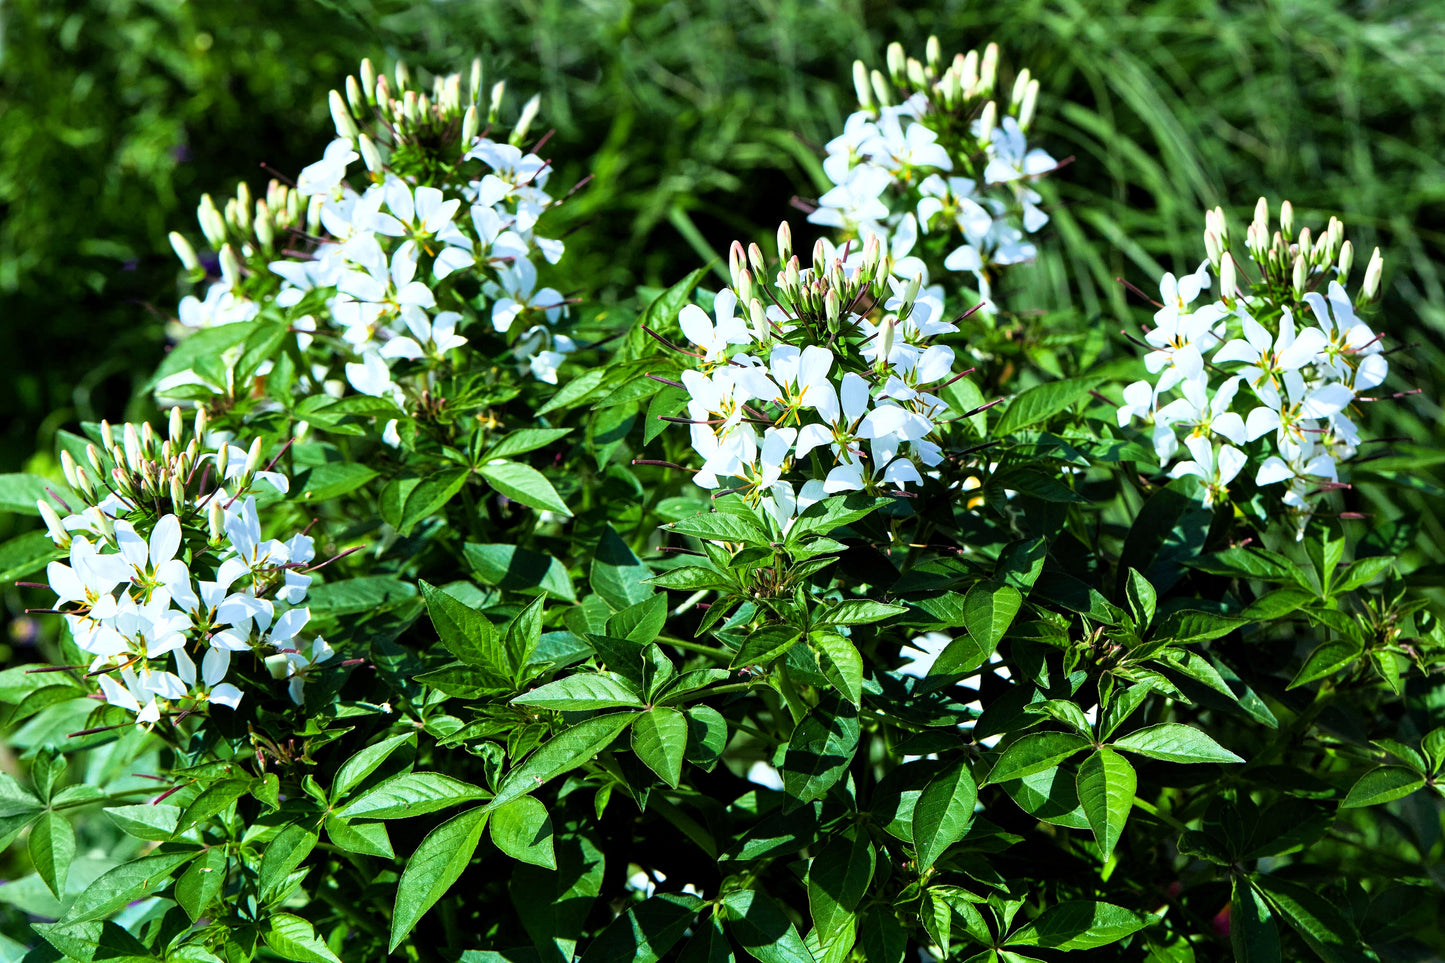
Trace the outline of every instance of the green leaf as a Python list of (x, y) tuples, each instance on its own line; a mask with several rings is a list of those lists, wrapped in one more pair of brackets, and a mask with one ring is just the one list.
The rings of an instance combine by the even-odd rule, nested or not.
[(1117, 750), (1131, 752), (1151, 758), (1180, 763), (1239, 763), (1245, 760), (1221, 746), (1202, 731), (1186, 725), (1174, 723), (1163, 723), (1138, 730), (1114, 742), (1113, 747)]
[(1089, 746), (1089, 741), (1074, 733), (1054, 732), (1039, 732), (1025, 735), (1005, 748), (986, 778), (986, 783), (1000, 783), (1016, 779), (1053, 768), (1066, 759)]
[(1128, 572), (1128, 578), (1125, 584), (1125, 592), (1130, 610), (1134, 617), (1137, 626), (1141, 633), (1152, 622), (1156, 611), (1157, 593), (1147, 579), (1136, 570), (1131, 568)]
[(61, 512), (50, 494), (51, 491), (73, 507), (84, 507), (78, 497), (62, 483), (35, 474), (0, 474), (0, 513), (14, 513), (39, 516), (38, 501), (44, 500)]
[(339, 959), (322, 940), (317, 937), (311, 923), (297, 916), (287, 913), (274, 913), (267, 918), (261, 938), (270, 949), (282, 958), (300, 963), (342, 963)]
[(302, 864), (318, 842), (317, 833), (297, 823), (286, 825), (267, 845), (262, 857), (258, 875), (258, 883), (263, 893), (274, 890), (284, 884), (288, 876)]
[(1153, 638), (1179, 644), (1211, 640), (1229, 634), (1247, 623), (1247, 619), (1193, 610), (1175, 611), (1165, 617), (1154, 633)]
[(720, 905), (726, 913), (728, 929), (733, 937), (746, 953), (762, 963), (815, 963), (802, 938), (781, 908), (766, 894), (752, 890), (736, 890), (721, 898)]
[(1366, 807), (1390, 802), (1407, 796), (1423, 787), (1426, 781), (1424, 776), (1408, 768), (1397, 766), (1381, 766), (1366, 773), (1351, 787), (1340, 807), (1342, 809)]
[(489, 461), (509, 457), (538, 449), (558, 440), (571, 432), (570, 428), (531, 428), (512, 431), (494, 442), (483, 452), (483, 457)]
[(795, 727), (786, 749), (781, 774), (785, 790), (798, 802), (809, 802), (822, 796), (844, 775), (858, 748), (860, 729), (856, 709), (842, 700), (828, 700), (813, 708)]
[(1356, 945), (1358, 941), (1348, 921), (1348, 916), (1330, 902), (1308, 887), (1270, 875), (1251, 878), (1251, 884), (1262, 892), (1276, 914), (1290, 924), (1314, 952), (1329, 963), (1355, 963), (1363, 958)]
[(491, 671), (502, 685), (511, 676), (513, 669), (490, 621), (477, 610), (439, 588), (422, 581), (419, 585), (434, 627), (443, 646), (457, 658), (468, 665)]
[(598, 716), (585, 720), (555, 736), (536, 750), (519, 766), (509, 772), (502, 782), (496, 795), (484, 808), (493, 809), (531, 792), (556, 776), (588, 763), (599, 753), (608, 747), (624, 729), (634, 721), (636, 714), (631, 712), (618, 712)]
[(502, 589), (535, 592), (540, 590), (574, 603), (576, 598), (566, 567), (556, 559), (507, 544), (489, 544), (467, 543), (464, 547), (464, 554), (467, 562), (485, 584), (497, 586)]
[(126, 833), (140, 839), (156, 841), (167, 841), (174, 835), (181, 812), (180, 807), (164, 804), (139, 804), (126, 806), (111, 807), (104, 810), (106, 816)]
[(234, 778), (221, 780), (210, 785), (190, 803), (178, 821), (178, 831), (190, 830), (198, 823), (226, 810), (240, 798), (248, 794), (253, 786), (253, 780)]
[(979, 645), (992, 652), (1003, 638), (1022, 604), (1022, 596), (1018, 590), (1009, 585), (992, 582), (982, 582), (973, 586), (968, 592), (964, 601), (964, 626)]
[(416, 586), (391, 576), (368, 576), (310, 586), (306, 599), (313, 619), (375, 611), (389, 604), (414, 597), (417, 593)]
[(645, 703), (644, 694), (625, 678), (617, 673), (603, 671), (567, 676), (512, 698), (512, 703), (556, 710), (585, 710), (620, 707), (642, 707)]
[(1337, 636), (1319, 644), (1309, 653), (1300, 669), (1286, 688), (1292, 689), (1334, 674), (1356, 660), (1363, 652), (1363, 640), (1351, 634), (1347, 636)]
[(702, 905), (702, 900), (689, 894), (657, 894), (633, 906), (609, 924), (582, 955), (581, 963), (656, 963), (688, 930)]
[(638, 715), (633, 725), (631, 735), (632, 748), (639, 759), (669, 786), (676, 788), (679, 782), (688, 739), (688, 721), (681, 711), (673, 708), (655, 707)]
[(1087, 395), (1096, 382), (1094, 378), (1057, 381), (1038, 385), (1028, 389), (1018, 395), (1003, 413), (991, 432), (994, 437), (1003, 437), (1043, 421), (1068, 408)]
[(475, 807), (452, 817), (427, 834), (408, 861), (397, 887), (388, 952), (394, 952), (420, 919), (453, 885), (468, 865), (480, 841), (488, 816), (487, 807)]
[(377, 472), (357, 462), (328, 462), (305, 469), (292, 482), (293, 496), (306, 503), (318, 503), (353, 491), (365, 485), (377, 476)]
[(906, 606), (865, 599), (854, 599), (844, 601), (827, 606), (822, 613), (817, 616), (816, 623), (831, 625), (849, 625), (875, 623), (909, 611)]
[(960, 763), (930, 781), (919, 796), (913, 815), (912, 826), (918, 867), (921, 872), (927, 872), (948, 847), (962, 839), (973, 820), (977, 795), (977, 786), (966, 764)]
[(867, 892), (875, 871), (876, 853), (866, 830), (855, 830), (846, 835), (833, 836), (810, 863), (806, 881), (810, 913), (817, 930), (825, 936), (836, 934), (847, 925)]
[(1357, 560), (1339, 574), (1338, 581), (1334, 588), (1334, 593), (1338, 594), (1354, 590), (1374, 582), (1386, 574), (1395, 566), (1397, 559), (1392, 556), (1378, 556)]
[(728, 726), (725, 718), (717, 710), (705, 705), (694, 705), (685, 710), (689, 725), (689, 737), (685, 759), (707, 770), (711, 770), (725, 749), (729, 738)]
[(59, 557), (61, 553), (44, 529), (24, 533), (0, 544), (0, 582), (9, 582), (29, 576), (44, 569), (49, 561)]
[(720, 922), (715, 915), (701, 923), (678, 957), (678, 963), (736, 963), (730, 944)]
[(662, 632), (667, 616), (667, 599), (665, 594), (657, 593), (619, 611), (606, 621), (606, 634), (611, 637), (625, 639), (643, 645), (650, 643)]
[(583, 373), (570, 381), (554, 394), (552, 398), (535, 413), (539, 416), (544, 415), (552, 411), (574, 407), (583, 401), (606, 380), (608, 372), (606, 368), (598, 367)]
[(1116, 942), (1149, 925), (1155, 920), (1151, 915), (1108, 903), (1085, 900), (1072, 900), (1059, 903), (1046, 909), (1040, 916), (1014, 932), (1004, 941), (1004, 945), (1020, 945), (1065, 950), (1098, 948)]
[(707, 567), (691, 565), (671, 569), (647, 580), (647, 584), (664, 588), (689, 591), (704, 590), (714, 590), (725, 591), (733, 587), (719, 572)]
[(1137, 786), (1137, 778), (1134, 770), (1125, 758), (1109, 747), (1102, 747), (1086, 758), (1079, 768), (1076, 783), (1079, 801), (1096, 839), (1104, 859), (1108, 860), (1118, 842), (1131, 809)]
[(829, 534), (836, 529), (860, 520), (882, 507), (891, 503), (893, 499), (870, 496), (860, 492), (855, 492), (824, 499), (811, 505), (799, 515), (788, 532), (786, 543), (790, 549), (800, 545), (808, 536)]
[[(109, 921), (94, 921), (81, 923), (34, 923), (31, 927), (69, 960), (99, 963), (106, 961), (117, 963), (139, 963), (155, 959), (146, 946), (117, 924)], [(35, 959), (47, 959), (42, 950), (27, 955)]]
[(156, 894), (165, 884), (176, 869), (198, 855), (199, 849), (176, 853), (159, 853), (127, 862), (113, 868), (95, 879), (77, 898), (59, 922), (72, 923), (99, 920), (111, 915), (132, 901)]
[(1240, 613), (1241, 617), (1253, 621), (1270, 621), (1290, 615), (1313, 602), (1317, 596), (1302, 589), (1284, 587), (1268, 593), (1257, 599)]
[(1190, 567), (1211, 574), (1239, 578), (1251, 578), (1269, 582), (1293, 583), (1302, 588), (1311, 588), (1305, 572), (1287, 558), (1258, 547), (1236, 547), (1212, 554), (1184, 561)]
[(735, 668), (761, 664), (764, 668), (799, 640), (799, 631), (788, 625), (771, 624), (762, 626), (745, 638), (731, 662), (731, 666)]
[(509, 622), (503, 633), (503, 646), (514, 676), (517, 677), (527, 665), (541, 638), (545, 597), (539, 594)]
[(385, 823), (379, 822), (362, 822), (354, 824), (346, 820), (333, 816), (328, 816), (324, 823), (330, 841), (338, 847), (346, 851), (389, 859), (394, 858), (394, 853)]
[(405, 499), (400, 516), (399, 533), (404, 536), (409, 535), (417, 523), (439, 511), (462, 489), (470, 473), (468, 469), (459, 467), (441, 470), (419, 481)]
[(494, 461), (477, 468), (477, 473), (489, 482), (494, 489), (512, 500), (536, 509), (547, 510), (570, 516), (571, 512), (546, 477), (536, 470), (522, 463), (505, 461)]
[(396, 775), (355, 798), (336, 812), (343, 819), (381, 819), (404, 818), (424, 814), (480, 798), (486, 794), (480, 788), (440, 773), (430, 772), (412, 772)]
[(1281, 957), (1278, 931), (1267, 903), (1259, 895), (1246, 877), (1236, 873), (1231, 880), (1230, 940), (1236, 963), (1280, 963)]
[(407, 744), (415, 745), (416, 735), (414, 731), (392, 737), (364, 748), (347, 759), (338, 769), (332, 783), (329, 796), (333, 800), (339, 799), (364, 780), (398, 749)]
[(699, 538), (755, 545), (767, 545), (770, 540), (769, 534), (756, 518), (746, 515), (715, 511), (695, 515), (661, 526), (666, 530)]
[(187, 868), (177, 881), (174, 890), (175, 899), (193, 923), (204, 917), (211, 902), (221, 891), (226, 881), (227, 858), (224, 847), (208, 847)]
[(635, 555), (624, 541), (610, 526), (606, 526), (595, 552), (590, 573), (590, 583), (593, 591), (599, 594), (615, 609), (622, 609), (642, 601), (653, 595), (655, 591), (646, 582), (650, 574), (648, 569)]
[(871, 963), (904, 963), (909, 934), (900, 922), (891, 907), (885, 904), (872, 906), (864, 915), (859, 935), (859, 944), (862, 948), (864, 959)]
[(45, 811), (32, 827), (28, 845), (28, 851), (37, 873), (57, 899), (63, 898), (65, 882), (76, 847), (74, 831), (68, 820), (52, 811)]
[(545, 804), (530, 796), (522, 796), (492, 811), (489, 833), (494, 844), (504, 853), (517, 860), (553, 870), (557, 868), (553, 839), (553, 826)]
[(861, 704), (864, 668), (861, 654), (850, 640), (835, 632), (823, 631), (813, 631), (809, 637), (821, 657), (820, 661), (823, 674), (839, 693), (855, 706)]

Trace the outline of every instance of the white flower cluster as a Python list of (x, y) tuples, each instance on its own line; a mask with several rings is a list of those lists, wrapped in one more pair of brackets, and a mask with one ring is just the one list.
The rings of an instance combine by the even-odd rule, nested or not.
[(165, 713), (194, 711), (204, 703), (236, 707), (244, 694), (226, 679), (234, 653), (261, 654), (274, 676), (291, 679), (290, 696), (299, 704), (305, 675), (333, 652), (319, 636), (304, 644), (298, 637), (311, 615), (304, 604), (311, 578), (304, 570), (315, 557), (313, 540), (302, 532), (283, 542), (263, 537), (252, 485), (262, 481), (283, 493), (290, 487), (285, 475), (260, 469), (260, 444), (244, 450), (223, 439), (207, 441), (204, 410), (198, 410), (191, 440), (186, 442), (179, 409), (172, 409), (169, 437), (161, 441), (148, 426), (124, 425), (119, 444), (110, 425), (102, 423), (104, 453), (91, 444), (87, 456), (96, 478), (67, 456), (63, 458), (67, 480), (89, 503), (86, 509), (63, 518), (44, 500), (39, 504), (53, 540), (70, 551), (68, 562), (51, 562), (46, 575), (78, 648), (94, 657), (87, 668), (108, 703), (137, 713), (137, 724), (154, 724)]
[[(1028, 148), (1025, 134), (1034, 112), (1039, 86), (1024, 69), (1016, 79), (1007, 113), (1001, 118), (993, 96), (997, 75), (998, 47), (958, 55), (944, 67), (937, 38), (929, 38), (925, 63), (905, 56), (898, 43), (888, 48), (889, 79), (857, 62), (853, 71), (860, 109), (847, 119), (843, 133), (828, 144), (823, 170), (835, 186), (821, 196), (809, 222), (839, 229), (855, 239), (876, 236), (893, 259), (895, 276), (910, 280), (922, 273), (927, 285), (927, 266), (914, 252), (920, 232), (943, 231), (952, 247), (942, 263), (946, 270), (973, 273), (983, 300), (991, 300), (990, 277), (994, 268), (1033, 260), (1037, 252), (1026, 236), (1039, 230), (1049, 221), (1030, 182), (1058, 166), (1044, 150)], [(895, 85), (903, 98), (893, 104)]]
[[(491, 305), (485, 324), (504, 337), (521, 371), (556, 384), (558, 365), (576, 345), (551, 327), (567, 311), (564, 297), (552, 287), (539, 287), (534, 253), (555, 264), (563, 253), (563, 243), (534, 233), (540, 216), (557, 202), (544, 189), (551, 169), (545, 160), (519, 147), (536, 112), (536, 98), (526, 106), (508, 141), (494, 140), (479, 129), (480, 64), (474, 64), (469, 98), (463, 98), (460, 74), (437, 79), (431, 96), (412, 89), (405, 65), (397, 65), (395, 90), (364, 61), (360, 79), (348, 78), (346, 99), (333, 90), (330, 103), (338, 134), (319, 161), (303, 169), (293, 190), (275, 182), (254, 207), (244, 185), (222, 213), (207, 195), (198, 212), (204, 235), (219, 253), (220, 277), (199, 297), (184, 298), (178, 315), (183, 326), (195, 328), (253, 320), (267, 302), (284, 309), (304, 351), (330, 327), (340, 334), (325, 339), (344, 360), (344, 379), (360, 393), (403, 400), (390, 369), (399, 359), (437, 361), (469, 340), (457, 331), (475, 320), (479, 305)], [(456, 294), (446, 279), (466, 274), (481, 279), (484, 301)], [(435, 186), (395, 172), (394, 165), (410, 169), (435, 152)], [(194, 252), (181, 235), (171, 235), (178, 254), (191, 272), (203, 274)], [(160, 385), (162, 393), (198, 378), (188, 371)], [(488, 124), (495, 122), (504, 86), (494, 86)], [(324, 385), (333, 372), (323, 362), (310, 375)], [(358, 192), (347, 179), (363, 168), (367, 182)], [(372, 137), (356, 117), (380, 118)]]
[[(1238, 289), (1239, 270), (1229, 250), (1228, 226), (1221, 209), (1209, 211), (1205, 239), (1209, 257), (1194, 274), (1179, 279), (1167, 273), (1160, 284), (1161, 305), (1147, 334), (1146, 367), (1156, 378), (1128, 385), (1118, 417), (1121, 428), (1137, 416), (1153, 423), (1153, 445), (1162, 466), (1187, 453), (1169, 472), (1175, 477), (1194, 475), (1204, 482), (1206, 505), (1228, 500), (1229, 486), (1253, 460), (1253, 483), (1261, 489), (1283, 484), (1282, 503), (1298, 517), (1301, 537), (1318, 491), (1339, 482), (1339, 464), (1355, 455), (1361, 437), (1348, 411), (1359, 396), (1383, 382), (1389, 369), (1377, 335), (1358, 316), (1344, 286), (1354, 253), (1337, 218), (1315, 239), (1307, 228), (1294, 237), (1291, 205), (1283, 204), (1280, 228), (1270, 240), (1267, 203), (1261, 198), (1248, 231), (1248, 254), (1261, 279), (1246, 292)], [(1382, 262), (1377, 249), (1366, 272), (1360, 304), (1378, 295)], [(1220, 297), (1195, 304), (1212, 285), (1211, 271), (1220, 278)]]
[[(804, 269), (791, 251), (790, 229), (783, 223), (778, 234), (782, 262), (768, 306), (763, 301), (764, 258), (755, 244), (745, 256), (741, 244), (733, 244), (731, 263), (734, 285), (715, 296), (713, 319), (695, 305), (684, 308), (678, 319), (702, 366), (682, 372), (693, 449), (704, 459), (694, 481), (707, 489), (731, 484), (784, 523), (826, 494), (921, 484), (924, 472), (940, 464), (939, 422), (949, 405), (932, 392), (951, 378), (954, 352), (933, 339), (957, 331), (956, 325), (942, 318), (942, 304), (919, 297), (918, 280), (905, 286), (890, 276), (876, 236), (853, 257), (821, 240), (814, 248), (812, 266)], [(861, 304), (876, 297), (883, 311), (876, 322), (863, 314)], [(803, 475), (802, 487), (796, 490), (789, 474)]]

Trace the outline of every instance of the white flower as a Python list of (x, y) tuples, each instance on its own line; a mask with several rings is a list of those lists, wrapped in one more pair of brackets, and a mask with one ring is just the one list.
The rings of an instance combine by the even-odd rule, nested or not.
[[(1239, 415), (1229, 410), (1242, 379), (1236, 377), (1228, 380), (1217, 389), (1213, 398), (1209, 399), (1206, 384), (1202, 379), (1185, 380), (1181, 385), (1184, 396), (1159, 409), (1155, 419), (1162, 425), (1177, 426), (1188, 429), (1191, 436), (1208, 438), (1212, 433), (1239, 446), (1247, 441), (1246, 424)], [(1168, 433), (1169, 442), (1161, 447), (1161, 437), (1155, 436), (1156, 451), (1162, 462), (1172, 456), (1176, 447), (1172, 442), (1173, 430)]]
[(524, 259), (514, 261), (509, 267), (498, 268), (498, 283), (505, 296), (494, 301), (491, 318), (494, 329), (505, 333), (524, 312), (541, 311), (549, 323), (557, 320), (565, 305), (565, 300), (558, 290), (548, 287), (534, 292), (537, 278), (535, 265)]
[(714, 314), (717, 320), (715, 326), (703, 310), (695, 305), (689, 304), (682, 308), (678, 320), (683, 333), (704, 352), (703, 359), (704, 364), (724, 359), (729, 345), (741, 345), (750, 344), (752, 339), (745, 321), (734, 315), (737, 305), (737, 296), (729, 289), (724, 289), (716, 295), (714, 302)]
[(1297, 334), (1292, 313), (1286, 307), (1281, 317), (1278, 336), (1272, 338), (1264, 327), (1247, 314), (1243, 315), (1244, 338), (1232, 340), (1224, 344), (1214, 355), (1213, 363), (1247, 362), (1240, 373), (1263, 403), (1276, 409), (1282, 404), (1279, 391), (1284, 373), (1297, 371), (1312, 362), (1326, 344), (1326, 338), (1321, 330), (1311, 327)]
[(1350, 299), (1340, 283), (1332, 280), (1327, 287), (1328, 301), (1317, 292), (1309, 292), (1303, 296), (1326, 335), (1326, 343), (1320, 352), (1322, 366), (1357, 392), (1377, 386), (1383, 382), (1388, 372), (1388, 365), (1377, 336), (1356, 316)]
[(417, 359), (428, 356), (439, 360), (449, 351), (467, 343), (467, 339), (456, 334), (454, 329), (463, 316), (459, 313), (452, 311), (441, 312), (432, 320), (421, 309), (409, 306), (402, 309), (401, 317), (412, 335), (393, 338), (385, 343), (379, 351), (380, 357), (392, 359), (398, 358)]
[(892, 176), (886, 169), (870, 164), (862, 164), (851, 169), (844, 181), (828, 191), (818, 201), (819, 207), (806, 218), (811, 223), (845, 229), (856, 227), (859, 223), (879, 221), (887, 217), (890, 211), (880, 198), (883, 192), (892, 182)]
[(1006, 115), (990, 134), (989, 160), (984, 173), (985, 183), (1002, 183), (1042, 175), (1054, 169), (1058, 164), (1049, 154), (1041, 149), (1028, 150), (1025, 136), (1014, 117)]
[(335, 196), (339, 190), (348, 165), (359, 158), (359, 154), (353, 149), (352, 141), (347, 138), (339, 138), (330, 142), (323, 152), (323, 159), (303, 169), (297, 179), (297, 190), (300, 195), (307, 196), (319, 194)]
[(1229, 483), (1239, 474), (1247, 460), (1243, 452), (1233, 446), (1225, 445), (1216, 450), (1211, 441), (1206, 437), (1191, 436), (1184, 441), (1194, 460), (1178, 463), (1171, 472), (1171, 477), (1196, 476), (1204, 483), (1206, 491), (1204, 505), (1211, 506), (1223, 499), (1227, 499)]
[(308, 677), (316, 673), (318, 665), (331, 659), (335, 653), (322, 637), (318, 636), (313, 641), (308, 654), (297, 650), (283, 650), (286, 657), (289, 695), (294, 703), (298, 705), (302, 704), (304, 684)]

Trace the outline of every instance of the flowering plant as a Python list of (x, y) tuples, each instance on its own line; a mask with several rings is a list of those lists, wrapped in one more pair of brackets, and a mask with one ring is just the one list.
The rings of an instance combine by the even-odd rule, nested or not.
[(1445, 627), (1410, 580), (1414, 561), (1385, 527), (1362, 536), (1357, 501), (1396, 482), (1356, 452), (1370, 440), (1357, 408), (1385, 384), (1387, 350), (1359, 317), (1382, 286), (1378, 255), (1353, 301), (1342, 226), (1295, 233), (1287, 205), (1272, 236), (1262, 208), (1236, 262), (1223, 210), (1207, 215), (1205, 266), (1165, 280), (1143, 354), (1102, 360), (1061, 333), (1044, 363), (1030, 318), (1000, 308), (997, 293), (1024, 287), (1050, 214), (1037, 180), (1059, 165), (1024, 140), (1041, 94), (1024, 71), (1001, 109), (997, 48), (946, 60), (933, 40), (919, 62), (890, 47), (886, 73), (856, 70), (859, 109), (828, 148), (810, 258), (784, 222), (771, 260), (756, 243), (731, 245), (722, 290), (701, 290), (707, 269), (599, 310), (579, 308), (548, 227), (555, 206), (531, 100), (503, 138), (501, 85), (482, 109), (481, 69), (424, 83), (363, 67), (329, 98), (337, 137), (297, 179), (199, 211), (216, 270), (179, 234), (171, 240), (198, 294), (180, 301), (172, 349), (148, 384), (167, 418), (61, 432), (60, 478), (4, 476), (3, 505), (37, 513), (45, 526), (0, 545), (4, 574), (33, 596), (42, 659), (0, 671), (4, 723), (24, 771), (0, 776), (0, 842), (34, 871), (0, 887), (0, 932), (30, 959), (535, 961), (1028, 962), (1059, 959), (1428, 959), (1441, 914), (1426, 864), (1438, 854), (1445, 725), (1439, 698)]

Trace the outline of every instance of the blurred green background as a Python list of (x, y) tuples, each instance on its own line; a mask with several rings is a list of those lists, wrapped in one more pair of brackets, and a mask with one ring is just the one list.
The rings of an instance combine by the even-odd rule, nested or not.
[[(1274, 2), (1063, 0), (906, 4), (826, 0), (306, 0), (184, 3), (177, 0), (8, 0), (0, 8), (0, 405), (4, 414), (0, 470), (16, 471), (65, 424), (146, 411), (133, 392), (164, 351), (161, 322), (179, 297), (167, 230), (196, 234), (193, 213), (200, 193), (265, 184), (262, 162), (291, 175), (318, 155), (331, 134), (324, 97), (364, 55), (445, 72), (483, 55), (490, 80), (507, 77), (514, 104), (539, 89), (559, 185), (595, 178), (559, 212), (568, 233), (567, 292), (605, 301), (627, 296), (638, 283), (670, 284), (735, 236), (764, 238), (789, 210), (791, 196), (818, 194), (817, 150), (838, 130), (851, 104), (850, 62), (857, 56), (877, 65), (891, 39), (920, 55), (927, 34), (938, 33), (947, 52), (998, 41), (1007, 77), (1025, 65), (1043, 82), (1035, 141), (1071, 163), (1050, 184), (1054, 219), (1026, 302), (1041, 309), (1073, 305), (1113, 336), (1130, 318), (1119, 276), (1151, 291), (1161, 271), (1192, 269), (1202, 257), (1202, 210), (1221, 202), (1243, 223), (1258, 196), (1291, 199), (1307, 225), (1340, 212), (1365, 261), (1373, 243), (1386, 249), (1388, 298), (1381, 325), (1395, 354), (1393, 387), (1421, 387), (1421, 394), (1369, 407), (1372, 432), (1436, 442), (1445, 369), (1445, 298), (1440, 275), (1445, 177), (1445, 32), (1442, 0), (1281, 0)], [(1385, 516), (1420, 517), (1419, 545), (1445, 545), (1434, 479), (1420, 478), (1418, 503), (1361, 506)]]

